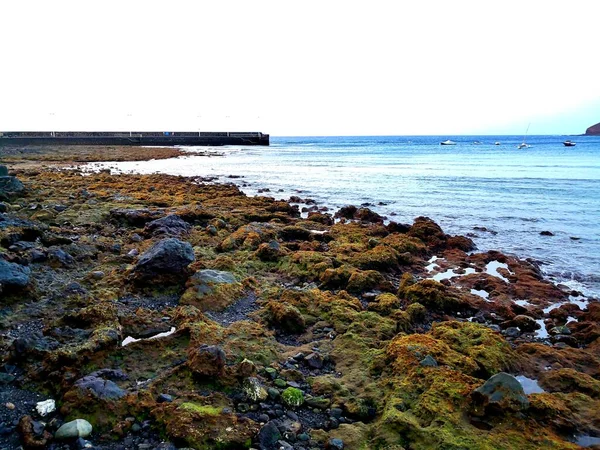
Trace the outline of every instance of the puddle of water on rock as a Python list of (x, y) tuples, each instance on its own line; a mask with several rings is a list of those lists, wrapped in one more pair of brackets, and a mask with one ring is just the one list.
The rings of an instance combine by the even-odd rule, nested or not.
[(489, 297), (489, 293), (487, 291), (483, 290), (481, 290), (471, 289), (470, 292), (471, 294), (476, 295), (484, 299), (485, 301), (490, 302), (492, 302), (487, 298)]
[(578, 306), (581, 310), (585, 310), (590, 302), (586, 298), (569, 296), (569, 300), (565, 302), (561, 302), (555, 303), (543, 309), (543, 312), (546, 314), (557, 308), (558, 308), (564, 304), (574, 304)]
[(518, 305), (519, 306), (524, 307), (531, 306), (531, 302), (530, 304), (527, 300), (523, 300), (519, 299), (518, 300), (514, 300), (514, 303)]
[(476, 272), (475, 269), (471, 268), (466, 268), (464, 273), (455, 273), (455, 269), (449, 269), (444, 272), (440, 272), (440, 273), (434, 275), (434, 276), (430, 278), (441, 283), (442, 280), (468, 275)]
[(600, 437), (595, 437), (587, 435), (580, 435), (575, 437), (575, 444), (576, 444), (583, 447), (590, 447), (596, 445), (600, 445)]
[(434, 262), (436, 261), (439, 259), (441, 259), (436, 256), (432, 256), (428, 261), (429, 264), (425, 267), (425, 271), (426, 270), (429, 272), (433, 271), (435, 268), (440, 267)]
[(509, 283), (508, 279), (498, 272), (498, 269), (502, 268), (507, 270), (510, 274), (514, 274), (508, 269), (508, 265), (505, 263), (501, 263), (498, 261), (491, 261), (486, 265), (485, 272), (490, 275), (494, 276), (501, 279), (506, 282)]
[(542, 339), (545, 339), (549, 337), (549, 334), (546, 328), (546, 326), (543, 319), (537, 319), (536, 321), (540, 326), (541, 328), (535, 331), (535, 337)]
[(521, 375), (515, 377), (519, 382), (523, 388), (525, 394), (530, 395), (528, 394), (542, 393), (547, 392), (540, 387), (538, 381), (534, 379), (529, 378)]
[(140, 341), (157, 339), (160, 338), (166, 337), (174, 333), (175, 333), (176, 329), (175, 327), (171, 327), (170, 331), (159, 333), (157, 334), (148, 338), (137, 339), (130, 336), (127, 337), (123, 340), (122, 345), (123, 347), (131, 343)]

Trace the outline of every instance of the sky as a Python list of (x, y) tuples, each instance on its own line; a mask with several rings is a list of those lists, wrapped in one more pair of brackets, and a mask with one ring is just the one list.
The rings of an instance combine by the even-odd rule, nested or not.
[(600, 4), (597, 0), (409, 1), (350, 0), (138, 1), (1, 0), (0, 5), (0, 131), (95, 131), (117, 130), (160, 131), (261, 131), (276, 136), (327, 135), (410, 135), (523, 134), (529, 125), (529, 134), (579, 134), (600, 120), (600, 103), (597, 20)]

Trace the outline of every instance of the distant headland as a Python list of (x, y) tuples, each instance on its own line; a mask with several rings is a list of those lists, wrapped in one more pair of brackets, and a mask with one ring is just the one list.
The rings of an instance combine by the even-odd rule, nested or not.
[(591, 126), (586, 130), (585, 135), (600, 136), (600, 123), (598, 123), (592, 126)]

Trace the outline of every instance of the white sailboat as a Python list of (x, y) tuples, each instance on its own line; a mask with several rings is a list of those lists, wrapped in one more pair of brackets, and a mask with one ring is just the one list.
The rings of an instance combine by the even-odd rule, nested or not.
[(531, 146), (526, 143), (526, 139), (528, 132), (530, 124), (528, 124), (522, 143), (517, 146), (518, 149), (527, 148), (528, 148)]

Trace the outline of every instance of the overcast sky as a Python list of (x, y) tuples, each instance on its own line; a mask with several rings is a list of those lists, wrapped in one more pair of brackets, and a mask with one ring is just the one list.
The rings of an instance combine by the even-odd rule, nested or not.
[(529, 134), (578, 134), (600, 120), (600, 65), (598, 55), (600, 2), (596, 0), (544, 1), (525, 0), (339, 1), (330, 0), (156, 1), (38, 1), (0, 0), (0, 130), (155, 130), (260, 131), (282, 136), (299, 135), (522, 134), (531, 122)]

